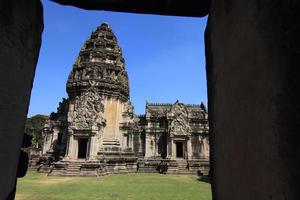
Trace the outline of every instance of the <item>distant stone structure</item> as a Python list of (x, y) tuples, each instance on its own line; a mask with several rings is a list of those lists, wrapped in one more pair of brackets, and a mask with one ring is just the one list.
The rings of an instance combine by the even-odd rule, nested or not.
[(184, 104), (177, 101), (173, 104), (146, 103), (146, 114), (139, 116), (139, 126), (141, 129), (141, 136), (143, 145), (145, 148), (143, 151), (143, 158), (141, 161), (140, 169), (145, 171), (154, 170), (157, 164), (157, 159), (167, 159), (169, 164), (169, 172), (174, 172), (193, 173), (200, 169), (204, 174), (208, 174), (209, 168), (209, 138), (208, 115), (204, 104), (196, 105)]
[(146, 114), (139, 116), (134, 115), (134, 108), (130, 101), (128, 76), (125, 67), (125, 62), (116, 38), (108, 24), (101, 24), (91, 35), (82, 48), (67, 81), (67, 89), (68, 97), (60, 103), (56, 113), (52, 113), (43, 130), (44, 140), (43, 153), (38, 170), (48, 172), (52, 175), (103, 175), (109, 173), (123, 173), (139, 171), (156, 171), (160, 166), (160, 161), (165, 160), (171, 172), (187, 172), (194, 173), (199, 169), (208, 174), (209, 167), (208, 160), (209, 151), (208, 138), (208, 120), (205, 105), (185, 105), (177, 101), (173, 104), (146, 104)]

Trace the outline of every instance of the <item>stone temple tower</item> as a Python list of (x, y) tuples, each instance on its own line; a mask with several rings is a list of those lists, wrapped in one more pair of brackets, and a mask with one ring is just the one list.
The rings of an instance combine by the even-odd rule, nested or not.
[(80, 149), (70, 148), (74, 141), (74, 136), (78, 138), (76, 146), (84, 148), (86, 142), (88, 147), (86, 155), (92, 159), (101, 153), (110, 152), (120, 152), (130, 149), (127, 133), (122, 132), (121, 127), (122, 123), (127, 123), (133, 120), (133, 108), (129, 100), (129, 89), (128, 76), (125, 67), (124, 59), (116, 38), (111, 29), (107, 24), (101, 24), (91, 35), (82, 48), (69, 76), (67, 84), (67, 92), (69, 96), (69, 107), (68, 118), (69, 126), (68, 131), (70, 136), (67, 156), (73, 159), (79, 156), (84, 157), (84, 155), (80, 155)]
[[(94, 31), (82, 47), (67, 81), (67, 87), (68, 99), (61, 103), (57, 113), (53, 114), (46, 126), (45, 135), (49, 132), (51, 136), (51, 140), (55, 147), (47, 144), (47, 139), (45, 139), (44, 152), (51, 151), (51, 148), (60, 149), (64, 154), (64, 161), (79, 160), (98, 160), (102, 157), (119, 157), (133, 155), (133, 134), (137, 132), (137, 118), (134, 116), (133, 107), (129, 99), (129, 89), (128, 76), (125, 67), (124, 59), (116, 38), (108, 24), (104, 23)], [(54, 144), (53, 140), (58, 140)]]

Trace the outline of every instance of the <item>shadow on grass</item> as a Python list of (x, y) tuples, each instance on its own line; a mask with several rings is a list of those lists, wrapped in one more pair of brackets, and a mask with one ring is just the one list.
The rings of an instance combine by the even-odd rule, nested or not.
[(210, 185), (211, 181), (209, 177), (210, 176), (200, 176), (202, 177), (198, 177), (198, 181), (205, 182), (205, 183), (209, 183)]

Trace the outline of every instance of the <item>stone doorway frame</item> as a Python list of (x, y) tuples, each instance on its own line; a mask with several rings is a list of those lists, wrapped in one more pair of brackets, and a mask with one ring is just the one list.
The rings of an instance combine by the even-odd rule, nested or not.
[[(172, 151), (170, 153), (172, 154), (168, 156), (171, 158), (172, 159), (183, 159), (187, 160), (188, 158), (188, 152), (189, 148), (188, 147), (188, 143), (189, 139), (188, 138), (176, 137), (175, 138), (171, 138), (171, 145), (172, 145), (171, 147)], [(177, 143), (182, 143), (182, 152), (183, 150), (182, 155), (183, 153), (182, 157), (177, 157)]]

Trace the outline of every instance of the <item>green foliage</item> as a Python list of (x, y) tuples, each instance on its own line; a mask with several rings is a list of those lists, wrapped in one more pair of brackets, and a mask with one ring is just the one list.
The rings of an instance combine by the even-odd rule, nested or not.
[(38, 142), (40, 146), (42, 142), (42, 133), (43, 127), (45, 123), (46, 119), (48, 119), (48, 116), (42, 115), (36, 115), (29, 118), (27, 118), (25, 126), (25, 131), (24, 129), (25, 134), (32, 136), (32, 141), (31, 139), (32, 145), (33, 146), (35, 146)]
[(171, 175), (149, 174), (136, 174), (116, 175), (97, 177), (56, 177), (38, 173), (29, 173), (26, 177), (18, 180), (17, 192), (16, 199), (47, 200), (129, 200), (212, 200), (210, 184), (198, 180), (196, 175)]

